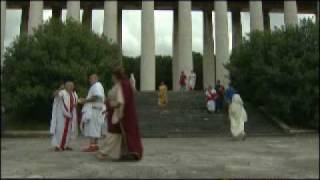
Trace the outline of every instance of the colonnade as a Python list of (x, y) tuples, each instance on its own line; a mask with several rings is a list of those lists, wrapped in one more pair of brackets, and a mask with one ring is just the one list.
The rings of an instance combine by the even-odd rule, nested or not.
[[(223, 65), (229, 61), (229, 51), (228, 20), (227, 11), (228, 13), (228, 1), (214, 1), (214, 9), (203, 9), (203, 28), (204, 32), (203, 51), (203, 85), (206, 86), (210, 84), (213, 86), (216, 80), (220, 80), (223, 85), (227, 85), (229, 80), (228, 72)], [(177, 1), (177, 7), (173, 8), (173, 25), (173, 60), (172, 64), (173, 76), (173, 90), (179, 90), (179, 84), (178, 84), (180, 72), (183, 71), (188, 75), (193, 68), (192, 53), (192, 20), (191, 16), (192, 6), (192, 1)], [(142, 1), (141, 30), (142, 34), (141, 39), (141, 60), (140, 89), (143, 91), (152, 91), (156, 89), (155, 78), (155, 52), (154, 1)], [(103, 34), (112, 40), (113, 42), (121, 44), (121, 9), (119, 10), (117, 1), (104, 1), (104, 15)], [(26, 29), (29, 35), (33, 34), (35, 28), (42, 23), (44, 2), (36, 0), (30, 0), (28, 18), (23, 10), (21, 26), (22, 31)], [(250, 22), (250, 30), (262, 30), (270, 28), (270, 20), (268, 12), (263, 11), (262, 0), (249, 0)], [(298, 9), (296, 0), (284, 1), (284, 16), (285, 24), (290, 25), (294, 25), (298, 23), (297, 15)], [(241, 40), (242, 35), (240, 10), (231, 11), (232, 15), (233, 43), (234, 48)], [(72, 18), (80, 23), (80, 0), (67, 0), (67, 18)], [(3, 61), (4, 39), (6, 19), (6, 1), (1, 1), (1, 64)], [(212, 36), (213, 31), (212, 16), (212, 10), (215, 10), (215, 25), (216, 57), (214, 57), (214, 40)], [(53, 8), (52, 16), (61, 17), (61, 9)], [(91, 26), (91, 10), (89, 7), (90, 14), (82, 21), (87, 21)], [(25, 20), (28, 20), (26, 28)]]

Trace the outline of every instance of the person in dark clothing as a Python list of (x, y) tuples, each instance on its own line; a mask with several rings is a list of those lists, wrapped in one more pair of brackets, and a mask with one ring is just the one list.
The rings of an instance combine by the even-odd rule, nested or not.
[(215, 89), (218, 95), (216, 102), (216, 111), (218, 112), (222, 110), (223, 106), (224, 97), (224, 93), (225, 89), (223, 85), (220, 84), (220, 80), (218, 80), (216, 84)]

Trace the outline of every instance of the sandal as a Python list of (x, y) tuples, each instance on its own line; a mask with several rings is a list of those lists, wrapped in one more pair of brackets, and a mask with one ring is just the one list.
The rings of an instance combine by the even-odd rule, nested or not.
[(63, 150), (69, 151), (73, 151), (74, 150), (70, 147), (67, 147)]
[(136, 157), (135, 156), (131, 154), (126, 154), (128, 155), (122, 155), (124, 156), (120, 157), (119, 161), (122, 162), (127, 162), (138, 161)]
[(56, 148), (55, 146), (54, 151), (57, 152), (63, 151), (61, 148), (57, 147)]
[(84, 152), (95, 152), (99, 150), (99, 146), (95, 145), (90, 145), (89, 147), (82, 150)]

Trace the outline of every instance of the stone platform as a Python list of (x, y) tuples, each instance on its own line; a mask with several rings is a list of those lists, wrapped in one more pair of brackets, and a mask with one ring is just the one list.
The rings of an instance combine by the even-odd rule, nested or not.
[(319, 143), (318, 134), (313, 135), (269, 137), (249, 137), (244, 141), (233, 141), (227, 137), (203, 138), (149, 138), (143, 139), (144, 149), (144, 157), (142, 161), (133, 163), (125, 162), (97, 161), (93, 153), (86, 153), (80, 152), (80, 148), (88, 141), (82, 138), (74, 142), (74, 151), (70, 152), (54, 152), (50, 147), (50, 138), (31, 138), (27, 139), (11, 138), (6, 138), (1, 140), (1, 178), (24, 178), (28, 177), (59, 178), (184, 178), (246, 178), (299, 178), (319, 178)]

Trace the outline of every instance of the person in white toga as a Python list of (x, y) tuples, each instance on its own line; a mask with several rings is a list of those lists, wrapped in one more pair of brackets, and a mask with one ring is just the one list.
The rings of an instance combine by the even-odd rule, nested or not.
[(71, 140), (76, 138), (77, 134), (77, 116), (76, 112), (77, 100), (78, 99), (77, 94), (74, 90), (74, 85), (72, 81), (67, 81), (64, 85), (60, 86), (59, 90), (55, 91), (54, 96), (54, 100), (52, 110), (52, 117), (50, 127), (50, 133), (52, 137), (51, 143), (54, 147), (56, 151), (73, 150), (70, 146)]
[(194, 71), (192, 69), (191, 72), (188, 78), (188, 90), (190, 91), (194, 90), (196, 82), (196, 75)]
[(234, 94), (232, 98), (232, 100), (229, 110), (230, 128), (232, 136), (236, 139), (239, 140), (244, 140), (246, 135), (244, 127), (245, 123), (248, 121), (247, 118), (247, 114), (244, 108), (244, 104), (239, 94)]
[(80, 128), (84, 136), (90, 138), (90, 146), (82, 150), (85, 152), (93, 152), (98, 150), (99, 149), (98, 144), (98, 139), (107, 131), (103, 128), (106, 128), (105, 116), (104, 112), (106, 111), (106, 107), (104, 103), (105, 99), (104, 89), (102, 85), (98, 80), (98, 76), (96, 74), (92, 74), (89, 78), (89, 81), (91, 85), (88, 94), (86, 98), (80, 98), (78, 102), (84, 104), (82, 110), (82, 115)]

